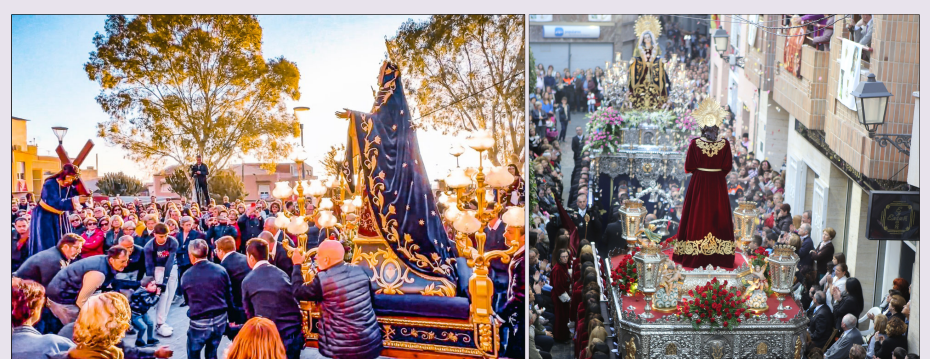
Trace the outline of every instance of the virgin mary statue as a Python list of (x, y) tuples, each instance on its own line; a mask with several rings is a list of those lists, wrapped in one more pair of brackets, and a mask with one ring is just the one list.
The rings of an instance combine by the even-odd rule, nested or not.
[(661, 25), (658, 19), (650, 15), (640, 16), (636, 23), (634, 29), (638, 38), (637, 47), (634, 53), (634, 57), (629, 69), (629, 87), (631, 94), (632, 108), (640, 110), (651, 110), (660, 108), (668, 101), (668, 97), (670, 85), (668, 76), (665, 70), (664, 65), (659, 56), (661, 51), (657, 41), (661, 31)]

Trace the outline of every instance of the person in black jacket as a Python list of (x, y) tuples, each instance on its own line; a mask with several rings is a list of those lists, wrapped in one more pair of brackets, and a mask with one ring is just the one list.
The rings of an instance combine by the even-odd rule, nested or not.
[(561, 125), (558, 139), (561, 143), (565, 140), (567, 131), (567, 127), (571, 119), (570, 113), (571, 109), (569, 103), (569, 96), (563, 96), (560, 103), (555, 106), (554, 112), (557, 119)]
[[(84, 238), (72, 233), (68, 233), (61, 238), (56, 246), (42, 251), (28, 258), (12, 276), (17, 278), (32, 280), (46, 288), (58, 272), (59, 272), (80, 255)], [(52, 313), (46, 304), (43, 308), (41, 320), (33, 325), (36, 330), (43, 334), (57, 333), (63, 325)]]
[[(623, 233), (622, 218), (621, 220), (619, 211), (615, 211), (614, 214), (616, 221), (609, 223), (606, 227), (602, 238), (600, 241), (606, 242), (608, 251), (618, 248), (622, 254), (627, 252), (627, 241), (622, 237)], [(606, 253), (602, 253), (602, 255), (606, 255)]]
[(172, 336), (173, 330), (166, 322), (178, 283), (179, 276), (175, 264), (178, 245), (178, 241), (173, 237), (168, 235), (168, 226), (163, 223), (159, 223), (154, 226), (153, 237), (144, 247), (145, 264), (147, 277), (154, 277), (157, 284), (166, 288), (156, 307), (156, 331), (159, 335), (167, 337)]
[(581, 157), (584, 144), (584, 138), (583, 134), (582, 127), (578, 126), (576, 129), (576, 136), (572, 136), (572, 143), (571, 148), (573, 152), (573, 159), (575, 160), (576, 164)]
[(892, 359), (895, 348), (902, 348), (906, 351), (908, 349), (907, 336), (907, 325), (898, 317), (891, 317), (886, 326), (886, 331), (887, 335), (884, 339), (880, 339), (878, 343), (875, 344), (875, 357), (882, 359)]
[(11, 243), (12, 247), (11, 259), (12, 263), (12, 270), (15, 271), (28, 259), (28, 253), (29, 253), (27, 245), (29, 241), (29, 220), (23, 217), (19, 217), (14, 220), (14, 228), (12, 231)]
[(109, 249), (105, 255), (95, 255), (73, 263), (58, 272), (47, 287), (47, 304), (52, 313), (64, 324), (73, 322), (77, 319), (80, 309), (91, 295), (100, 288), (105, 288), (114, 278), (116, 273), (123, 271), (128, 263), (128, 257), (126, 249), (120, 246), (116, 246)]
[(72, 233), (67, 233), (58, 242), (56, 247), (46, 249), (30, 257), (13, 273), (13, 277), (32, 280), (43, 285), (43, 287), (47, 287), (57, 273), (79, 255), (84, 241), (82, 237)]
[(232, 341), (238, 332), (238, 326), (246, 322), (246, 315), (242, 305), (242, 283), (244, 279), (251, 271), (246, 256), (236, 251), (236, 246), (235, 239), (229, 236), (225, 236), (217, 240), (215, 251), (221, 265), (227, 272), (230, 278), (233, 298), (233, 302), (231, 304), (234, 308), (229, 317), (230, 328), (226, 332), (227, 337)]
[(208, 167), (202, 161), (201, 155), (196, 156), (197, 163), (191, 166), (190, 171), (191, 176), (195, 179), (195, 192), (197, 196), (197, 202), (206, 207), (208, 204), (209, 196), (207, 184), (207, 177), (209, 173)]
[[(131, 325), (135, 328), (138, 333), (135, 343), (136, 347), (143, 347), (149, 345), (155, 345), (160, 344), (158, 340), (154, 338), (154, 324), (148, 314), (148, 311), (158, 302), (161, 291), (159, 287), (155, 282), (153, 277), (147, 277), (142, 280), (141, 287), (134, 292), (130, 298), (131, 320)], [(142, 338), (147, 334), (147, 341)]]
[[(176, 257), (176, 264), (178, 268), (178, 278), (182, 277), (186, 270), (190, 268), (191, 264), (187, 252), (189, 243), (196, 239), (204, 239), (204, 234), (193, 229), (195, 220), (189, 216), (185, 216), (180, 218), (180, 225), (181, 229), (177, 234), (178, 247)], [(183, 297), (183, 291), (179, 290), (175, 295)], [(182, 307), (187, 306), (186, 301), (180, 305)]]
[(246, 246), (247, 260), (252, 270), (245, 278), (242, 283), (242, 295), (243, 307), (248, 319), (258, 316), (268, 318), (274, 322), (284, 344), (288, 359), (299, 359), (304, 341), (301, 331), (302, 319), (298, 302), (295, 298), (292, 289), (291, 281), (287, 274), (277, 267), (269, 263), (269, 244), (263, 239), (254, 238), (248, 241)]
[(840, 298), (837, 303), (833, 305), (833, 312), (835, 319), (835, 329), (841, 329), (841, 319), (847, 314), (851, 314), (858, 318), (862, 311), (864, 303), (861, 285), (857, 278), (848, 278), (845, 285), (845, 292), (840, 292), (840, 288), (835, 286), (830, 289), (834, 291), (833, 298)]
[(201, 350), (206, 350), (204, 354), (205, 359), (217, 359), (217, 350), (223, 335), (226, 331), (228, 316), (232, 309), (232, 299), (231, 282), (224, 268), (208, 261), (209, 246), (203, 239), (196, 239), (188, 245), (188, 253), (192, 265), (181, 279), (181, 286), (184, 290), (184, 295), (189, 306), (187, 315), (191, 319), (187, 334), (187, 359), (201, 359)]
[(815, 348), (823, 348), (832, 334), (834, 329), (834, 318), (829, 306), (825, 305), (826, 297), (822, 291), (819, 291), (814, 294), (814, 308), (813, 315), (809, 324), (808, 330), (811, 336), (811, 344)]
[(377, 289), (366, 272), (361, 267), (344, 262), (345, 251), (341, 243), (333, 240), (325, 240), (320, 244), (317, 259), (319, 272), (309, 284), (304, 283), (299, 264), (304, 262), (304, 251), (295, 251), (292, 258), (294, 266), (291, 276), (294, 294), (299, 300), (320, 302), (321, 314), (319, 348), (322, 355), (329, 357), (345, 359), (370, 359), (378, 357), (383, 348), (381, 333), (372, 303), (374, 294)]
[(264, 230), (264, 220), (256, 208), (254, 202), (252, 205), (246, 208), (246, 213), (242, 214), (238, 219), (238, 227), (241, 232), (241, 241), (246, 242), (251, 239), (258, 237), (260, 233)]
[[(216, 220), (216, 224), (210, 227), (207, 231), (205, 238), (211, 249), (215, 249), (215, 241), (224, 236), (231, 236), (234, 238), (239, 237), (239, 231), (231, 223), (233, 222), (229, 219), (227, 210), (220, 210), (217, 215)], [(246, 241), (252, 238), (247, 238), (243, 236), (243, 240)], [(240, 253), (242, 252), (240, 247)]]

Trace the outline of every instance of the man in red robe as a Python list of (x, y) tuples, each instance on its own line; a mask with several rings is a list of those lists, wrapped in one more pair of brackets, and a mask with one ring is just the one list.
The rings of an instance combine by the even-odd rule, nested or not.
[(733, 162), (731, 150), (728, 141), (717, 138), (719, 122), (725, 112), (713, 99), (707, 98), (693, 114), (702, 126), (702, 137), (692, 140), (689, 146), (685, 163), (685, 171), (692, 174), (684, 201), (673, 260), (687, 267), (695, 268), (709, 265), (732, 268), (734, 261), (735, 246), (734, 241), (734, 230), (726, 180), (726, 175), (731, 171)]
[(572, 291), (570, 277), (568, 270), (570, 256), (568, 251), (561, 248), (557, 254), (557, 261), (554, 266), (551, 275), (551, 298), (553, 303), (555, 319), (553, 325), (553, 339), (557, 342), (565, 342), (571, 339), (570, 332), (568, 327), (569, 319), (570, 304), (567, 300), (570, 296)]

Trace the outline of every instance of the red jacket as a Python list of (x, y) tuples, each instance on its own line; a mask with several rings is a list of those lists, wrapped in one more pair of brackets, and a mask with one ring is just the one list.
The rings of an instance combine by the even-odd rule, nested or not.
[(92, 235), (87, 231), (82, 234), (84, 241), (81, 252), (81, 258), (86, 258), (95, 255), (99, 255), (103, 254), (103, 250), (105, 239), (105, 235), (103, 231), (99, 230), (94, 230)]

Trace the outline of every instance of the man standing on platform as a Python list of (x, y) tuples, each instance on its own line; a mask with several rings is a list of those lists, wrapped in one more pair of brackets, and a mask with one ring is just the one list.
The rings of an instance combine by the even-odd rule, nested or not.
[(194, 179), (195, 191), (197, 195), (197, 200), (200, 205), (206, 208), (209, 202), (209, 197), (207, 185), (207, 177), (209, 173), (208, 167), (202, 161), (202, 155), (197, 155), (196, 159), (197, 163), (191, 166), (191, 175)]

